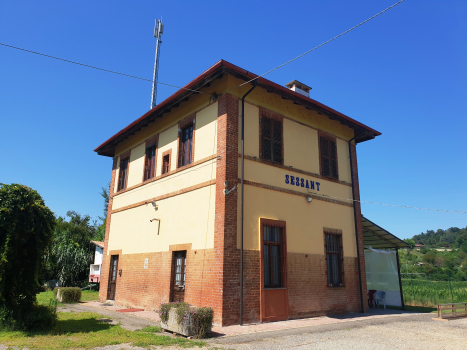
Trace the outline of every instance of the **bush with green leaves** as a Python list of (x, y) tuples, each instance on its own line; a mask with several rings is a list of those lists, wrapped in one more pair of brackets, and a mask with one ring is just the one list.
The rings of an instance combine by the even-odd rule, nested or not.
[(214, 311), (211, 307), (194, 307), (185, 302), (171, 302), (169, 303), (161, 303), (158, 312), (162, 322), (167, 323), (169, 316), (170, 309), (176, 309), (177, 321), (180, 324), (184, 324), (189, 319), (196, 332), (196, 338), (201, 339), (206, 337), (207, 333), (211, 330), (213, 321)]
[(81, 215), (73, 211), (67, 211), (68, 222), (64, 217), (57, 217), (52, 249), (46, 257), (48, 271), (47, 275), (47, 279), (58, 279), (63, 286), (83, 286), (87, 278), (89, 270), (89, 265), (92, 261), (93, 255), (93, 251), (89, 249), (90, 240), (96, 240), (96, 223), (91, 221), (90, 215)]
[(55, 298), (59, 298), (60, 297), (62, 302), (65, 303), (75, 303), (80, 301), (81, 299), (82, 292), (80, 288), (76, 287), (55, 287), (53, 291)]
[(8, 326), (17, 329), (30, 329), (35, 327), (35, 319), (44, 313), (36, 304), (36, 292), (40, 287), (39, 278), (44, 266), (43, 254), (51, 249), (55, 221), (54, 214), (45, 204), (38, 192), (26, 186), (19, 184), (0, 184), (0, 327)]

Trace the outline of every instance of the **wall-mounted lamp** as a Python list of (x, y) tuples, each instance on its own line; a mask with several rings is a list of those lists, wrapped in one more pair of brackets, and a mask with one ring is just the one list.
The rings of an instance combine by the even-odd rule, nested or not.
[(193, 121), (193, 125), (194, 125), (196, 120), (194, 118)]
[(156, 210), (159, 208), (157, 206), (155, 200), (152, 200), (151, 203)]
[(312, 198), (311, 197), (307, 197), (306, 199), (308, 203), (311, 203), (312, 202)]
[(119, 269), (119, 276), (122, 276), (122, 269)]
[(178, 128), (178, 132), (181, 133), (182, 131), (182, 129), (180, 128)]

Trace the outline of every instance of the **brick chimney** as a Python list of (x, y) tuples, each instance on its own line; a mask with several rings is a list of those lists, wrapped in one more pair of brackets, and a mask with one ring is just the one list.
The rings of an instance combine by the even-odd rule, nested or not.
[(291, 90), (301, 94), (307, 97), (309, 97), (309, 92), (312, 88), (296, 80), (294, 80), (285, 85), (287, 87)]

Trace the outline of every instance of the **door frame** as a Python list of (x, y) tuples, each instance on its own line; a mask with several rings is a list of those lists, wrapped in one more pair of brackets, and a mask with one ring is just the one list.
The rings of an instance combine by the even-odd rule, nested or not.
[[(184, 288), (183, 292), (184, 298), (182, 299), (185, 299), (186, 286), (186, 279), (187, 257), (187, 250), (176, 250), (172, 251), (172, 258), (171, 256), (172, 261), (171, 265), (170, 286), (169, 301), (173, 303), (174, 291), (175, 284), (176, 264), (176, 254), (180, 252), (184, 252), (185, 253), (184, 260), (184, 273), (185, 271)], [(183, 276), (183, 272), (182, 270), (182, 274)]]
[[(115, 300), (116, 290), (117, 280), (118, 274), (119, 254), (112, 254), (110, 257), (110, 265), (108, 282), (107, 295), (107, 300)], [(117, 262), (115, 280), (114, 299), (109, 299), (110, 295), (110, 292), (111, 288), (110, 288), (112, 281), (112, 271), (114, 264), (113, 266), (113, 261), (115, 257), (117, 258)]]
[[(260, 290), (260, 321), (262, 322), (279, 321), (287, 319), (289, 315), (288, 288), (288, 277), (287, 254), (287, 246), (286, 223), (285, 221), (260, 218)], [(265, 317), (265, 307), (266, 303), (264, 283), (264, 226), (280, 227), (282, 230), (283, 243), (282, 248), (282, 253), (284, 257), (284, 261), (283, 276), (282, 276), (284, 287), (276, 289), (285, 289), (285, 305), (286, 317), (280, 316), (273, 316)], [(272, 291), (275, 288), (271, 288)], [(265, 289), (268, 290), (269, 288)]]

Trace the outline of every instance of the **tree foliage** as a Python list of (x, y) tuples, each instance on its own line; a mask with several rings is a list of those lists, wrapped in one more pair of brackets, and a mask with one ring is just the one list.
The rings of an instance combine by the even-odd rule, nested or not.
[(0, 310), (3, 316), (8, 315), (17, 320), (31, 319), (30, 315), (36, 300), (36, 293), (39, 286), (39, 278), (43, 265), (43, 254), (51, 249), (55, 220), (53, 212), (45, 205), (44, 201), (37, 191), (20, 184), (0, 184)]
[(415, 241), (413, 239), (407, 238), (408, 239), (404, 239), (404, 242), (408, 244), (410, 248), (414, 248), (415, 246)]
[(446, 230), (439, 229), (435, 232), (434, 230), (427, 230), (426, 233), (422, 233), (418, 235), (414, 235), (412, 238), (416, 244), (423, 244), (429, 247), (442, 247), (447, 246), (455, 248), (460, 248), (467, 253), (467, 227), (462, 229), (456, 227), (452, 227)]
[(91, 222), (90, 215), (81, 215), (73, 211), (68, 211), (66, 215), (69, 219), (69, 221), (62, 217), (57, 217), (52, 251), (48, 257), (49, 269), (49, 278), (54, 278), (59, 279), (63, 286), (78, 286), (82, 284), (86, 278), (88, 269), (93, 256), (93, 252), (89, 247), (90, 241), (95, 239), (97, 230), (95, 222)]

